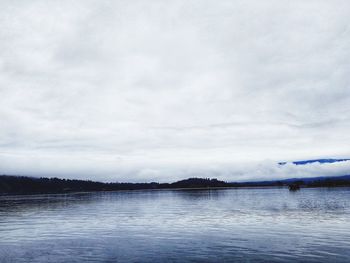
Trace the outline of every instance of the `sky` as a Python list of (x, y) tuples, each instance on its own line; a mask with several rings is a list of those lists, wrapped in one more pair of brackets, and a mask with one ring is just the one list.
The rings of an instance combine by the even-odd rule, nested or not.
[(232, 181), (350, 174), (350, 162), (327, 164), (314, 163), (302, 166), (291, 164), (280, 166), (277, 162), (319, 158), (350, 158), (350, 2), (346, 0), (220, 0), (118, 0), (46, 1), (2, 0), (0, 4), (0, 174), (39, 176), (86, 179), (105, 181), (172, 181), (189, 177), (209, 177)]

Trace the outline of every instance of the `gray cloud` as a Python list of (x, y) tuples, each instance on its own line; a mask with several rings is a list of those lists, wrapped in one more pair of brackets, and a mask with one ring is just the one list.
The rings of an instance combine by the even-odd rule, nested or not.
[[(192, 174), (214, 175), (228, 179), (260, 178), (289, 175), (289, 171), (281, 173), (274, 165), (278, 161), (308, 158), (349, 156), (350, 134), (349, 44), (350, 30), (348, 23), (350, 3), (344, 0), (328, 1), (198, 1), (133, 1), (1, 1), (0, 9), (0, 172), (6, 173), (88, 178), (104, 180), (163, 180), (186, 177)], [(306, 177), (316, 171), (298, 167)], [(252, 170), (265, 163), (270, 167), (257, 172)], [(338, 165), (328, 165), (338, 172)], [(330, 172), (315, 166), (319, 171)]]

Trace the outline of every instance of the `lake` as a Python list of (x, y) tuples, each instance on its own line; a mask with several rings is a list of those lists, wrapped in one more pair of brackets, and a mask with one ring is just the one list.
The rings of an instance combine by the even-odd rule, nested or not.
[(191, 262), (350, 262), (350, 188), (310, 188), (291, 193), (287, 188), (240, 188), (236, 189), (134, 191), (82, 193), (51, 195), (0, 196), (0, 262)]

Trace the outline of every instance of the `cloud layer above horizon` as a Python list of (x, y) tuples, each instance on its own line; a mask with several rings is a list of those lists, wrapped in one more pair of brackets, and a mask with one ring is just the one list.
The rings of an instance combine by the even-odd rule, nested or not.
[(338, 175), (350, 171), (350, 162), (279, 167), (276, 162), (315, 158), (350, 157), (350, 27), (348, 20), (350, 13), (350, 2), (346, 0), (319, 1), (244, 0), (236, 1), (192, 0), (58, 1), (5, 1), (0, 2), (0, 173), (127, 181), (164, 181), (196, 176), (216, 177), (233, 181), (237, 180), (288, 177), (296, 174), (305, 176)]

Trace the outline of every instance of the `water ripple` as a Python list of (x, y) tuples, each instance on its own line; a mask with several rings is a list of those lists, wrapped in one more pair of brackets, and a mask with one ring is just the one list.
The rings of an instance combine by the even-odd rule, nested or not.
[(350, 188), (330, 189), (304, 189), (294, 194), (283, 188), (266, 188), (264, 189), (240, 189), (169, 191), (136, 191), (24, 196), (0, 196), (0, 262), (196, 262), (267, 262), (348, 262), (350, 242)]

